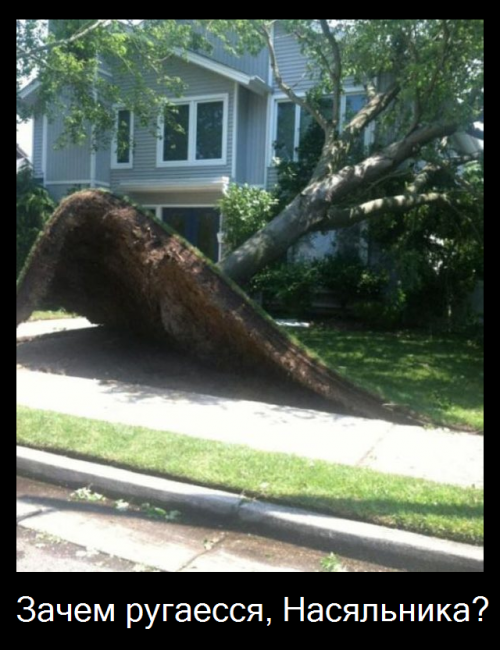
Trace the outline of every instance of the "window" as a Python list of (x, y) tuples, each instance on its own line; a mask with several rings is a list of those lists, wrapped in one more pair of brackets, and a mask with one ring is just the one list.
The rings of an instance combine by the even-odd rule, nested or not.
[[(314, 120), (308, 112), (287, 99), (278, 99), (276, 103), (274, 132), (272, 156), (283, 161), (299, 161), (298, 150), (302, 139)], [(362, 92), (357, 92), (343, 95), (341, 106), (341, 126), (351, 119), (363, 106), (366, 101), (366, 95)], [(320, 110), (328, 119), (331, 115), (331, 100), (321, 100)]]
[(207, 257), (214, 261), (218, 261), (219, 257), (219, 247), (217, 235), (220, 229), (220, 212), (214, 208), (208, 207), (164, 207), (161, 212), (162, 220), (173, 228), (182, 236), (195, 246), (199, 248)]
[(133, 164), (133, 114), (130, 110), (122, 108), (118, 108), (116, 112), (116, 128), (112, 148), (112, 168), (132, 168)]
[(163, 116), (160, 127), (162, 135), (158, 143), (158, 153), (157, 166), (164, 166), (226, 164), (227, 118), (227, 95), (223, 96), (192, 98), (188, 101), (182, 101), (176, 102), (176, 113)]

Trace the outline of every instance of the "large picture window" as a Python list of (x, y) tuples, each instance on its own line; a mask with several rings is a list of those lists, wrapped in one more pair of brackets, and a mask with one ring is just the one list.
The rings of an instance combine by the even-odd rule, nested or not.
[[(299, 161), (299, 146), (308, 129), (313, 122), (312, 116), (304, 109), (287, 99), (280, 99), (276, 101), (272, 158), (284, 161)], [(364, 92), (350, 93), (343, 96), (341, 106), (341, 128), (366, 104), (366, 96)], [(321, 112), (329, 119), (331, 111), (331, 100), (325, 99), (320, 106)]]
[(173, 113), (169, 108), (161, 120), (161, 136), (158, 146), (158, 166), (198, 165), (209, 164), (226, 164), (227, 130), (227, 96), (213, 97), (194, 98), (178, 102)]

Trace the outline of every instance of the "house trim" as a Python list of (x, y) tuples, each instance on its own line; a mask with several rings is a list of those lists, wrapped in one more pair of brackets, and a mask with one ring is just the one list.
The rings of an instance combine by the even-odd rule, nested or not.
[(96, 187), (96, 168), (97, 170), (96, 150), (92, 144), (90, 155), (90, 187), (92, 188)]
[(238, 123), (239, 99), (239, 85), (236, 81), (234, 84), (233, 116), (233, 128), (232, 155), (232, 168), (231, 172), (232, 180), (236, 182), (237, 168), (237, 155), (238, 133), (239, 124)]
[[(99, 181), (95, 179), (90, 178), (88, 179), (80, 179), (58, 180), (44, 180), (44, 186), (51, 185), (88, 185), (91, 187), (95, 187), (99, 185), (106, 187), (110, 187), (109, 183), (103, 181)], [(91, 183), (94, 182), (94, 185)]]
[(38, 79), (33, 79), (32, 81), (27, 84), (24, 88), (20, 90), (19, 95), (20, 99), (25, 99), (34, 92), (40, 87), (41, 83)]
[(224, 192), (229, 184), (230, 180), (228, 176), (223, 176), (210, 179), (179, 180), (146, 181), (133, 179), (122, 181), (119, 185), (120, 189), (129, 191), (140, 192), (156, 191), (158, 192), (189, 191), (193, 192), (202, 191)]
[[(172, 168), (185, 167), (214, 166), (227, 165), (227, 159), (228, 130), (229, 114), (229, 96), (227, 92), (222, 94), (190, 96), (177, 99), (169, 100), (170, 104), (181, 105), (189, 105), (188, 150), (188, 156), (187, 160), (183, 160), (163, 161), (163, 154), (164, 128), (164, 122), (163, 113), (158, 116), (158, 127), (160, 136), (157, 140), (156, 168), (168, 167)], [(223, 101), (222, 138), (222, 157), (219, 159), (209, 159), (197, 160), (196, 155), (197, 133), (197, 108), (200, 103), (220, 102)]]
[(48, 142), (48, 119), (45, 113), (42, 118), (42, 148), (41, 169), (43, 177), (45, 178), (47, 174), (47, 164)]
[[(33, 117), (32, 120), (32, 130), (31, 137), (32, 149), (31, 147), (32, 155), (32, 165), (34, 172), (35, 176), (38, 176), (37, 171), (38, 173), (38, 171), (35, 166), (35, 117)], [(40, 170), (43, 175), (43, 171), (41, 168)], [(42, 143), (42, 148), (43, 146), (43, 141)], [(43, 147), (42, 150), (43, 152)]]
[[(293, 103), (287, 95), (283, 93), (275, 93), (272, 98), (269, 122), (270, 126), (269, 131), (269, 139), (267, 143), (266, 154), (266, 158), (267, 162), (266, 167), (273, 166), (275, 157), (274, 144), (277, 138), (278, 116), (278, 107), (279, 103)], [(300, 141), (300, 117), (301, 107), (295, 103), (295, 118), (294, 141), (294, 148), (293, 161), (298, 160), (297, 151)], [(297, 96), (301, 97), (305, 97), (305, 92), (296, 92)]]

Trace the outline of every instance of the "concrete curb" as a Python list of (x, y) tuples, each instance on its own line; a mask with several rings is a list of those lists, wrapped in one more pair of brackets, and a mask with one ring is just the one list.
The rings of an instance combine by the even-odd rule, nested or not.
[(366, 523), (352, 521), (268, 503), (254, 502), (234, 494), (145, 475), (113, 467), (22, 447), (17, 447), (17, 468), (24, 473), (36, 477), (77, 486), (89, 485), (113, 493), (119, 493), (186, 508), (259, 526), (277, 533), (292, 533), (311, 543), (324, 545), (331, 542), (339, 553), (354, 553), (403, 566), (408, 564), (438, 571), (473, 572), (484, 572), (483, 548), (434, 538)]

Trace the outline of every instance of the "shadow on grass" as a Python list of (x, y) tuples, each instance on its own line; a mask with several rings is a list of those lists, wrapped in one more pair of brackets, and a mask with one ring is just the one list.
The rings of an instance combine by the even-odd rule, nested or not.
[(481, 429), (484, 398), (483, 380), (484, 376), (483, 354), (480, 350), (469, 346), (463, 341), (442, 338), (432, 339), (416, 334), (409, 335), (385, 334), (369, 332), (340, 332), (335, 330), (315, 329), (296, 332), (302, 343), (310, 347), (330, 365), (349, 378), (369, 390), (373, 390), (396, 403), (405, 404), (414, 409), (428, 415), (435, 420), (447, 424), (463, 424), (475, 429)]

